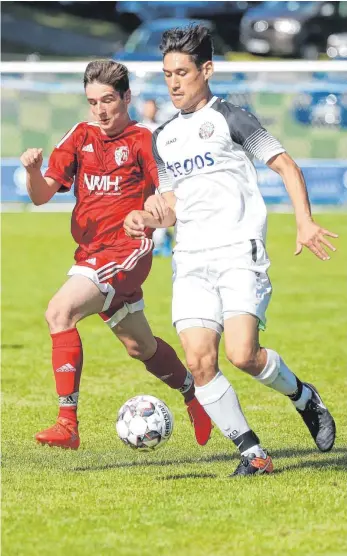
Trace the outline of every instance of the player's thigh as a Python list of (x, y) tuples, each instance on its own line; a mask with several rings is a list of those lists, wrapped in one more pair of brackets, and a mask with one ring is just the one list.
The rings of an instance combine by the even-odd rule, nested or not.
[(112, 327), (112, 331), (126, 348), (130, 356), (140, 359), (144, 361), (153, 356), (157, 348), (157, 344), (147, 320), (142, 310), (140, 310), (133, 313), (128, 313), (119, 323)]
[(245, 368), (256, 358), (259, 348), (259, 339), (258, 318), (251, 314), (235, 314), (224, 321), (224, 335), (225, 349), (227, 357), (237, 368)]
[(111, 314), (125, 302), (133, 303), (142, 297), (142, 293), (141, 286), (147, 277), (150, 271), (152, 262), (152, 257), (151, 253), (153, 245), (151, 240), (146, 239), (140, 241), (128, 242), (113, 249), (98, 252), (88, 259), (79, 261), (70, 268), (68, 275), (83, 275), (90, 279), (97, 286), (101, 293), (105, 295), (103, 307), (100, 312), (105, 313), (105, 318), (110, 315), (106, 312), (111, 308)]
[(223, 316), (224, 322), (231, 315), (236, 312), (244, 312), (255, 316), (258, 320), (260, 329), (265, 329), (266, 325), (266, 313), (271, 297), (272, 287), (266, 272), (259, 272), (244, 268), (233, 268), (223, 273), (219, 280), (219, 291), (221, 299)]
[(219, 293), (205, 275), (202, 268), (200, 274), (198, 269), (194, 272), (185, 272), (185, 268), (178, 268), (177, 275), (174, 271), (173, 284), (172, 313), (172, 318), (173, 324), (181, 320), (186, 319), (196, 318), (212, 320), (222, 325), (222, 307)]
[(145, 280), (151, 268), (151, 253), (137, 260), (137, 264), (125, 272), (118, 273), (112, 277), (107, 279), (113, 293), (112, 297), (107, 302), (100, 313), (100, 316), (106, 324), (125, 346), (130, 356), (143, 360), (149, 359), (156, 352), (156, 343), (149, 325), (143, 312), (144, 306), (143, 294), (141, 286)]
[(48, 320), (50, 319), (54, 320), (58, 318), (67, 318), (77, 322), (87, 316), (100, 312), (104, 304), (105, 297), (92, 280), (82, 275), (75, 275), (70, 277), (52, 298), (49, 303), (46, 315)]
[(218, 370), (218, 351), (220, 339), (220, 334), (211, 328), (199, 327), (193, 327), (181, 330), (179, 334), (180, 340), (185, 354), (187, 365), (190, 370), (193, 374), (197, 386), (204, 384), (209, 380), (211, 380)]

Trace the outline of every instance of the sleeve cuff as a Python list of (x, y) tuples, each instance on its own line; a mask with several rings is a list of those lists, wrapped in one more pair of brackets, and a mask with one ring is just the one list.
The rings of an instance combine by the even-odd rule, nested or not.
[(283, 148), (279, 148), (274, 150), (270, 153), (267, 153), (267, 156), (261, 161), (264, 162), (266, 164), (270, 159), (279, 154), (286, 152), (287, 151)]
[(65, 192), (66, 190), (70, 190), (73, 182), (73, 180), (69, 179), (67, 179), (58, 172), (55, 171), (49, 168), (46, 172), (45, 171), (44, 177), (48, 177), (55, 180), (56, 181), (61, 184), (61, 188), (57, 191), (60, 192)]
[(174, 190), (173, 186), (169, 185), (161, 185), (163, 186), (159, 186), (157, 189), (159, 192), (161, 194), (172, 191)]

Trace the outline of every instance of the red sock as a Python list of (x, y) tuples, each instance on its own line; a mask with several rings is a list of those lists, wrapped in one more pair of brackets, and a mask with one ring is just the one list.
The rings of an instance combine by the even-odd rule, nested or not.
[(56, 388), (59, 398), (59, 417), (67, 418), (73, 421), (77, 422), (77, 406), (80, 380), (83, 362), (83, 353), (81, 340), (78, 332), (76, 328), (72, 328), (58, 333), (51, 334), (52, 340), (52, 362), (55, 378)]
[(151, 358), (144, 363), (148, 371), (174, 389), (178, 389), (184, 397), (186, 402), (191, 401), (195, 394), (195, 390), (193, 378), (191, 374), (184, 366), (178, 358), (176, 353), (172, 347), (160, 338), (156, 337), (157, 345), (157, 350)]

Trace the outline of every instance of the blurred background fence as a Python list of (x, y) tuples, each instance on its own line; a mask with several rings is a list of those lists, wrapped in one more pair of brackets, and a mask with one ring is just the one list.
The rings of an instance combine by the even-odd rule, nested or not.
[[(303, 166), (312, 203), (339, 205), (346, 203), (347, 179), (347, 43), (345, 39), (347, 27), (347, 2), (125, 2), (2, 2), (2, 116), (2, 202), (29, 202), (25, 191), (24, 172), (19, 163), (19, 155), (30, 146), (42, 147), (46, 157), (64, 134), (77, 122), (89, 119), (88, 105), (85, 100), (82, 82), (84, 68), (89, 58), (110, 57), (125, 62), (131, 73), (132, 104), (129, 112), (133, 118), (146, 123), (153, 129), (168, 119), (175, 112), (168, 95), (162, 74), (161, 57), (158, 46), (162, 32), (169, 27), (200, 21), (209, 26), (216, 45), (216, 71), (211, 83), (213, 93), (253, 112), (267, 129), (280, 140), (288, 151)], [(287, 203), (288, 199), (280, 178), (262, 165), (257, 165), (261, 189), (267, 203)], [(73, 200), (70, 194), (55, 197), (51, 203)]]
[[(294, 157), (323, 158), (343, 158), (347, 152), (347, 62), (346, 71), (336, 72), (336, 63), (324, 64), (331, 71), (309, 72), (299, 72), (288, 69), (288, 63), (273, 63), (272, 71), (262, 71), (262, 63), (253, 63), (253, 72), (234, 72), (235, 64), (220, 62), (211, 84), (213, 93), (254, 113), (268, 130), (281, 140)], [(31, 145), (41, 145), (47, 153), (76, 122), (88, 119), (88, 106), (85, 101), (82, 81), (83, 73), (55, 73), (54, 63), (47, 65), (52, 67), (49, 73), (40, 73), (40, 63), (27, 63), (25, 73), (4, 73), (2, 81), (2, 106), (3, 156), (15, 156)], [(154, 100), (158, 108), (156, 118), (160, 124), (176, 112), (169, 98), (162, 74), (161, 65), (138, 62), (131, 83), (132, 95), (131, 116), (141, 122), (144, 102), (150, 99)], [(66, 62), (65, 71), (70, 66)], [(77, 64), (72, 64), (72, 71)], [(17, 66), (11, 65), (11, 70)]]

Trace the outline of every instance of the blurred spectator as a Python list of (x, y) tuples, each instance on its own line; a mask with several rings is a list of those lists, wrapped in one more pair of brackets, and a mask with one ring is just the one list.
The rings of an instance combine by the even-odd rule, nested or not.
[(172, 234), (168, 228), (158, 228), (154, 230), (153, 236), (154, 246), (153, 255), (156, 256), (170, 257), (172, 254)]
[(142, 123), (148, 127), (152, 132), (160, 125), (156, 118), (158, 111), (158, 107), (154, 99), (149, 99), (144, 102), (142, 109)]

